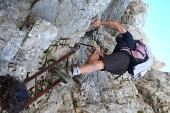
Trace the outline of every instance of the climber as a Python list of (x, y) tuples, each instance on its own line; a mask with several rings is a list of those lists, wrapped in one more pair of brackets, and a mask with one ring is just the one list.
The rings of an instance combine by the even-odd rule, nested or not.
[[(130, 58), (128, 54), (125, 53), (127, 52), (122, 51), (116, 52), (116, 49), (121, 45), (119, 44), (117, 44), (113, 53), (109, 55), (105, 56), (104, 56), (97, 50), (94, 54), (90, 54), (86, 63), (86, 64), (80, 67), (74, 67), (73, 70), (72, 76), (75, 76), (81, 74), (86, 74), (99, 70), (103, 70), (108, 71), (115, 74), (122, 74), (126, 72), (128, 68), (130, 62)], [(119, 22), (113, 20), (105, 21), (95, 20), (97, 21), (92, 22), (91, 25), (94, 28), (101, 26), (99, 25), (104, 25), (109, 27), (114, 28), (120, 33), (122, 34), (117, 36), (120, 38), (116, 38), (118, 42), (118, 39), (120, 44), (127, 44), (122, 41), (121, 36), (126, 36), (127, 40), (128, 39), (130, 43), (131, 41), (131, 46), (134, 47), (135, 45), (135, 40), (133, 40), (132, 35), (127, 31), (126, 30)]]
[[(137, 52), (135, 51), (137, 42), (140, 42), (138, 41), (133, 39), (133, 37), (131, 33), (125, 29), (125, 28), (120, 22), (113, 20), (107, 20), (105, 21), (97, 20), (93, 22), (92, 21), (91, 26), (94, 28), (98, 27), (102, 25), (112, 28), (113, 28), (120, 33), (116, 36), (116, 40), (117, 44), (114, 49), (112, 54), (108, 55), (104, 55), (99, 51), (98, 50), (94, 52), (95, 53), (89, 55), (88, 59), (85, 65), (78, 67), (73, 67), (71, 76), (73, 77), (82, 74), (86, 74), (99, 70), (103, 71), (107, 71), (113, 74), (120, 75), (124, 74), (127, 71), (132, 74), (135, 74), (131, 71), (133, 71), (133, 67), (137, 64), (141, 64), (149, 59), (147, 54), (146, 53), (145, 55), (145, 50), (137, 51)], [(140, 56), (142, 60), (139, 60), (139, 62), (135, 62), (135, 64), (133, 59), (132, 61), (132, 54), (133, 54), (131, 50), (134, 50), (134, 53), (139, 53), (140, 55), (137, 55), (137, 57), (139, 56)], [(143, 46), (138, 48), (142, 49), (141, 48), (145, 49), (144, 46), (144, 44), (141, 44), (142, 42), (137, 45)], [(137, 71), (135, 76), (140, 73)], [(141, 56), (141, 54), (144, 55), (146, 57)], [(149, 67), (150, 65), (150, 61), (149, 63)], [(141, 52), (144, 52), (144, 53), (143, 54)], [(144, 70), (143, 68), (142, 72)], [(146, 67), (148, 66), (143, 66)], [(137, 59), (138, 60), (137, 58), (135, 60)]]
[(9, 75), (4, 75), (6, 76), (0, 76), (0, 112), (5, 111), (7, 111), (9, 113), (18, 113), (23, 110), (27, 103), (28, 97), (28, 92), (24, 84), (22, 83), (14, 77), (13, 77)]

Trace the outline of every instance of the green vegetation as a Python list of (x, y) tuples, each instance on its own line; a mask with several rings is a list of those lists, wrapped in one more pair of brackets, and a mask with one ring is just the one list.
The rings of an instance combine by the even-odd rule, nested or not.
[(138, 110), (137, 113), (144, 113), (144, 111), (142, 110)]

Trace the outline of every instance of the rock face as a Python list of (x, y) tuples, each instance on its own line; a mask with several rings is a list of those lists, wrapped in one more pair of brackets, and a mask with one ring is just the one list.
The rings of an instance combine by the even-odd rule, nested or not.
[[(24, 22), (30, 11), (31, 5), (31, 3), (27, 1), (18, 1), (18, 2), (10, 7), (7, 7), (4, 11), (4, 9), (0, 11), (0, 13), (2, 17), (7, 19), (11, 22), (14, 23), (19, 27), (21, 27), (24, 23)], [(9, 0), (5, 0), (7, 1)]]
[(10, 6), (16, 3), (18, 1), (16, 0), (1, 0), (0, 3), (0, 10), (5, 9)]
[(138, 92), (135, 86), (129, 77), (127, 76), (126, 80), (121, 79), (123, 80), (114, 81), (113, 75), (110, 74), (105, 72), (97, 72), (92, 74), (87, 77), (79, 90), (73, 92), (73, 97), (75, 100), (75, 104), (77, 111), (83, 112), (87, 111), (87, 112), (110, 113), (115, 113), (118, 111), (128, 113), (135, 113), (139, 110), (142, 109), (148, 109), (144, 112), (152, 113), (153, 112), (152, 108), (140, 100), (136, 95), (138, 95)]
[[(139, 39), (146, 40), (144, 34), (141, 30), (144, 24), (145, 17), (148, 7), (142, 0), (12, 0), (0, 1), (0, 75), (9, 74), (19, 77), (22, 80), (36, 72), (37, 72), (44, 62), (43, 58), (52, 58), (57, 59), (66, 54), (75, 43), (80, 42), (87, 44), (94, 45), (101, 49), (104, 53), (109, 54), (113, 51), (114, 46), (116, 45), (115, 36), (115, 30), (108, 31), (105, 27), (101, 28), (92, 35), (87, 35), (86, 31), (89, 31), (89, 27), (94, 18), (109, 19), (115, 19), (121, 21), (133, 35), (135, 39)], [(127, 72), (117, 80), (113, 79), (117, 76), (103, 71), (99, 71), (86, 75), (76, 77), (81, 80), (81, 84), (76, 84), (71, 78), (67, 84), (61, 83), (53, 88), (53, 90), (46, 94), (31, 105), (29, 109), (22, 112), (27, 113), (118, 113), (170, 113), (170, 95), (169, 88), (170, 82), (168, 73), (164, 73), (156, 70), (157, 66), (153, 66), (151, 71), (150, 71), (142, 78), (135, 82)], [(79, 50), (67, 60), (58, 65), (61, 70), (67, 69), (65, 65), (77, 64), (82, 65), (87, 61), (87, 57), (89, 53), (89, 47), (81, 46)], [(46, 53), (48, 49), (51, 49), (49, 53)], [(65, 76), (61, 73), (57, 73), (61, 76)], [(54, 50), (52, 45), (56, 45)], [(45, 76), (49, 76), (48, 72)], [(155, 62), (157, 64), (156, 59)]]
[(170, 79), (169, 75), (166, 74), (159, 71), (151, 70), (146, 77), (141, 80), (135, 83), (137, 87), (139, 92), (141, 93), (144, 100), (147, 103), (151, 106), (155, 112), (156, 113), (169, 113), (170, 107), (170, 88), (169, 90)]
[[(14, 59), (14, 63), (18, 64), (17, 65), (17, 67), (15, 69), (15, 75), (20, 74), (17, 76), (21, 76), (24, 80), (25, 79), (28, 72), (30, 72), (31, 75), (33, 71), (34, 73), (40, 66), (39, 62), (41, 62), (42, 61), (43, 51), (45, 51), (52, 42), (53, 41), (56, 39), (57, 39), (57, 35), (58, 31), (56, 27), (52, 25), (50, 24), (52, 23), (47, 22), (44, 20), (37, 20), (37, 21), (34, 25), (30, 32), (28, 34), (26, 38), (28, 38), (23, 42), (22, 46), (17, 53)], [(13, 73), (13, 70), (11, 70), (11, 73)]]
[(135, 0), (131, 2), (130, 3), (127, 8), (125, 13), (122, 17), (122, 21), (126, 24), (129, 24), (141, 29), (142, 28), (143, 28), (145, 21), (146, 14), (147, 14), (148, 7), (145, 3), (144, 4), (142, 0)]
[(132, 33), (135, 39), (143, 40), (144, 42), (148, 42), (148, 39), (144, 38), (146, 37), (144, 33), (143, 33), (141, 29), (142, 29), (145, 23), (145, 18), (147, 14), (148, 7), (145, 3), (144, 4), (142, 0), (134, 0), (131, 2), (130, 3), (127, 8), (124, 15), (121, 18), (122, 24), (123, 22), (126, 26), (129, 32), (130, 31)]
[(102, 19), (115, 19), (120, 20), (121, 18), (124, 14), (124, 13), (126, 10), (130, 2), (130, 0), (112, 0), (112, 1), (109, 5), (107, 9), (105, 11), (102, 16)]
[(103, 2), (103, 0), (62, 0), (51, 0), (49, 1), (45, 0), (41, 0), (35, 5), (32, 11), (32, 13), (49, 21), (56, 25), (58, 28), (59, 26), (59, 36), (64, 37), (71, 37), (71, 35), (79, 33), (85, 34), (84, 33), (88, 28), (90, 24), (92, 17), (94, 17), (98, 14), (102, 14), (111, 0), (105, 0), (105, 2)]
[(16, 25), (10, 22), (5, 19), (2, 19), (1, 23), (1, 27), (0, 32), (2, 32), (1, 35), (1, 43), (2, 41), (1, 45), (0, 58), (1, 60), (10, 61), (13, 57), (14, 59), (14, 57), (18, 50), (21, 46), (23, 40), (26, 35), (26, 33), (22, 31), (19, 30)]
[[(7, 61), (10, 61), (15, 55), (18, 50), (21, 46), (23, 40), (26, 35), (26, 32), (24, 31), (20, 31), (20, 29), (18, 27), (22, 25), (27, 16), (29, 12), (30, 7), (30, 3), (28, 2), (22, 1), (18, 1), (16, 5), (15, 3), (12, 7), (7, 7), (2, 9), (4, 10), (0, 10), (0, 20), (1, 24), (0, 29), (1, 34), (0, 39), (1, 42), (0, 47), (1, 51), (0, 52), (0, 59)], [(14, 2), (7, 1), (3, 4), (5, 5), (5, 3), (10, 3), (12, 4)]]

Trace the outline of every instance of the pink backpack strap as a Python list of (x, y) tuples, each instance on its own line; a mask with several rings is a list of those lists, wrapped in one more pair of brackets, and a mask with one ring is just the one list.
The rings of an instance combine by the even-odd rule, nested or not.
[(132, 55), (131, 51), (128, 47), (124, 47), (120, 50), (126, 51), (131, 55)]
[(143, 46), (145, 47), (145, 45), (141, 40), (137, 40), (137, 43), (139, 43)]

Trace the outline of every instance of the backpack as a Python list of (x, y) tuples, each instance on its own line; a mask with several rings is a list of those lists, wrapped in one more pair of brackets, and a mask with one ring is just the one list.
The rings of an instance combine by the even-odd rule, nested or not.
[[(150, 48), (143, 43), (142, 41), (138, 40), (136, 40), (136, 46), (133, 50), (128, 47), (123, 47), (119, 50), (123, 51), (127, 51), (130, 54), (131, 58), (130, 64), (128, 69), (128, 73), (130, 73), (135, 80), (139, 79), (140, 77), (144, 76), (145, 73), (149, 70), (152, 63), (152, 58), (153, 60)], [(121, 75), (115, 78), (116, 79), (121, 76)]]

